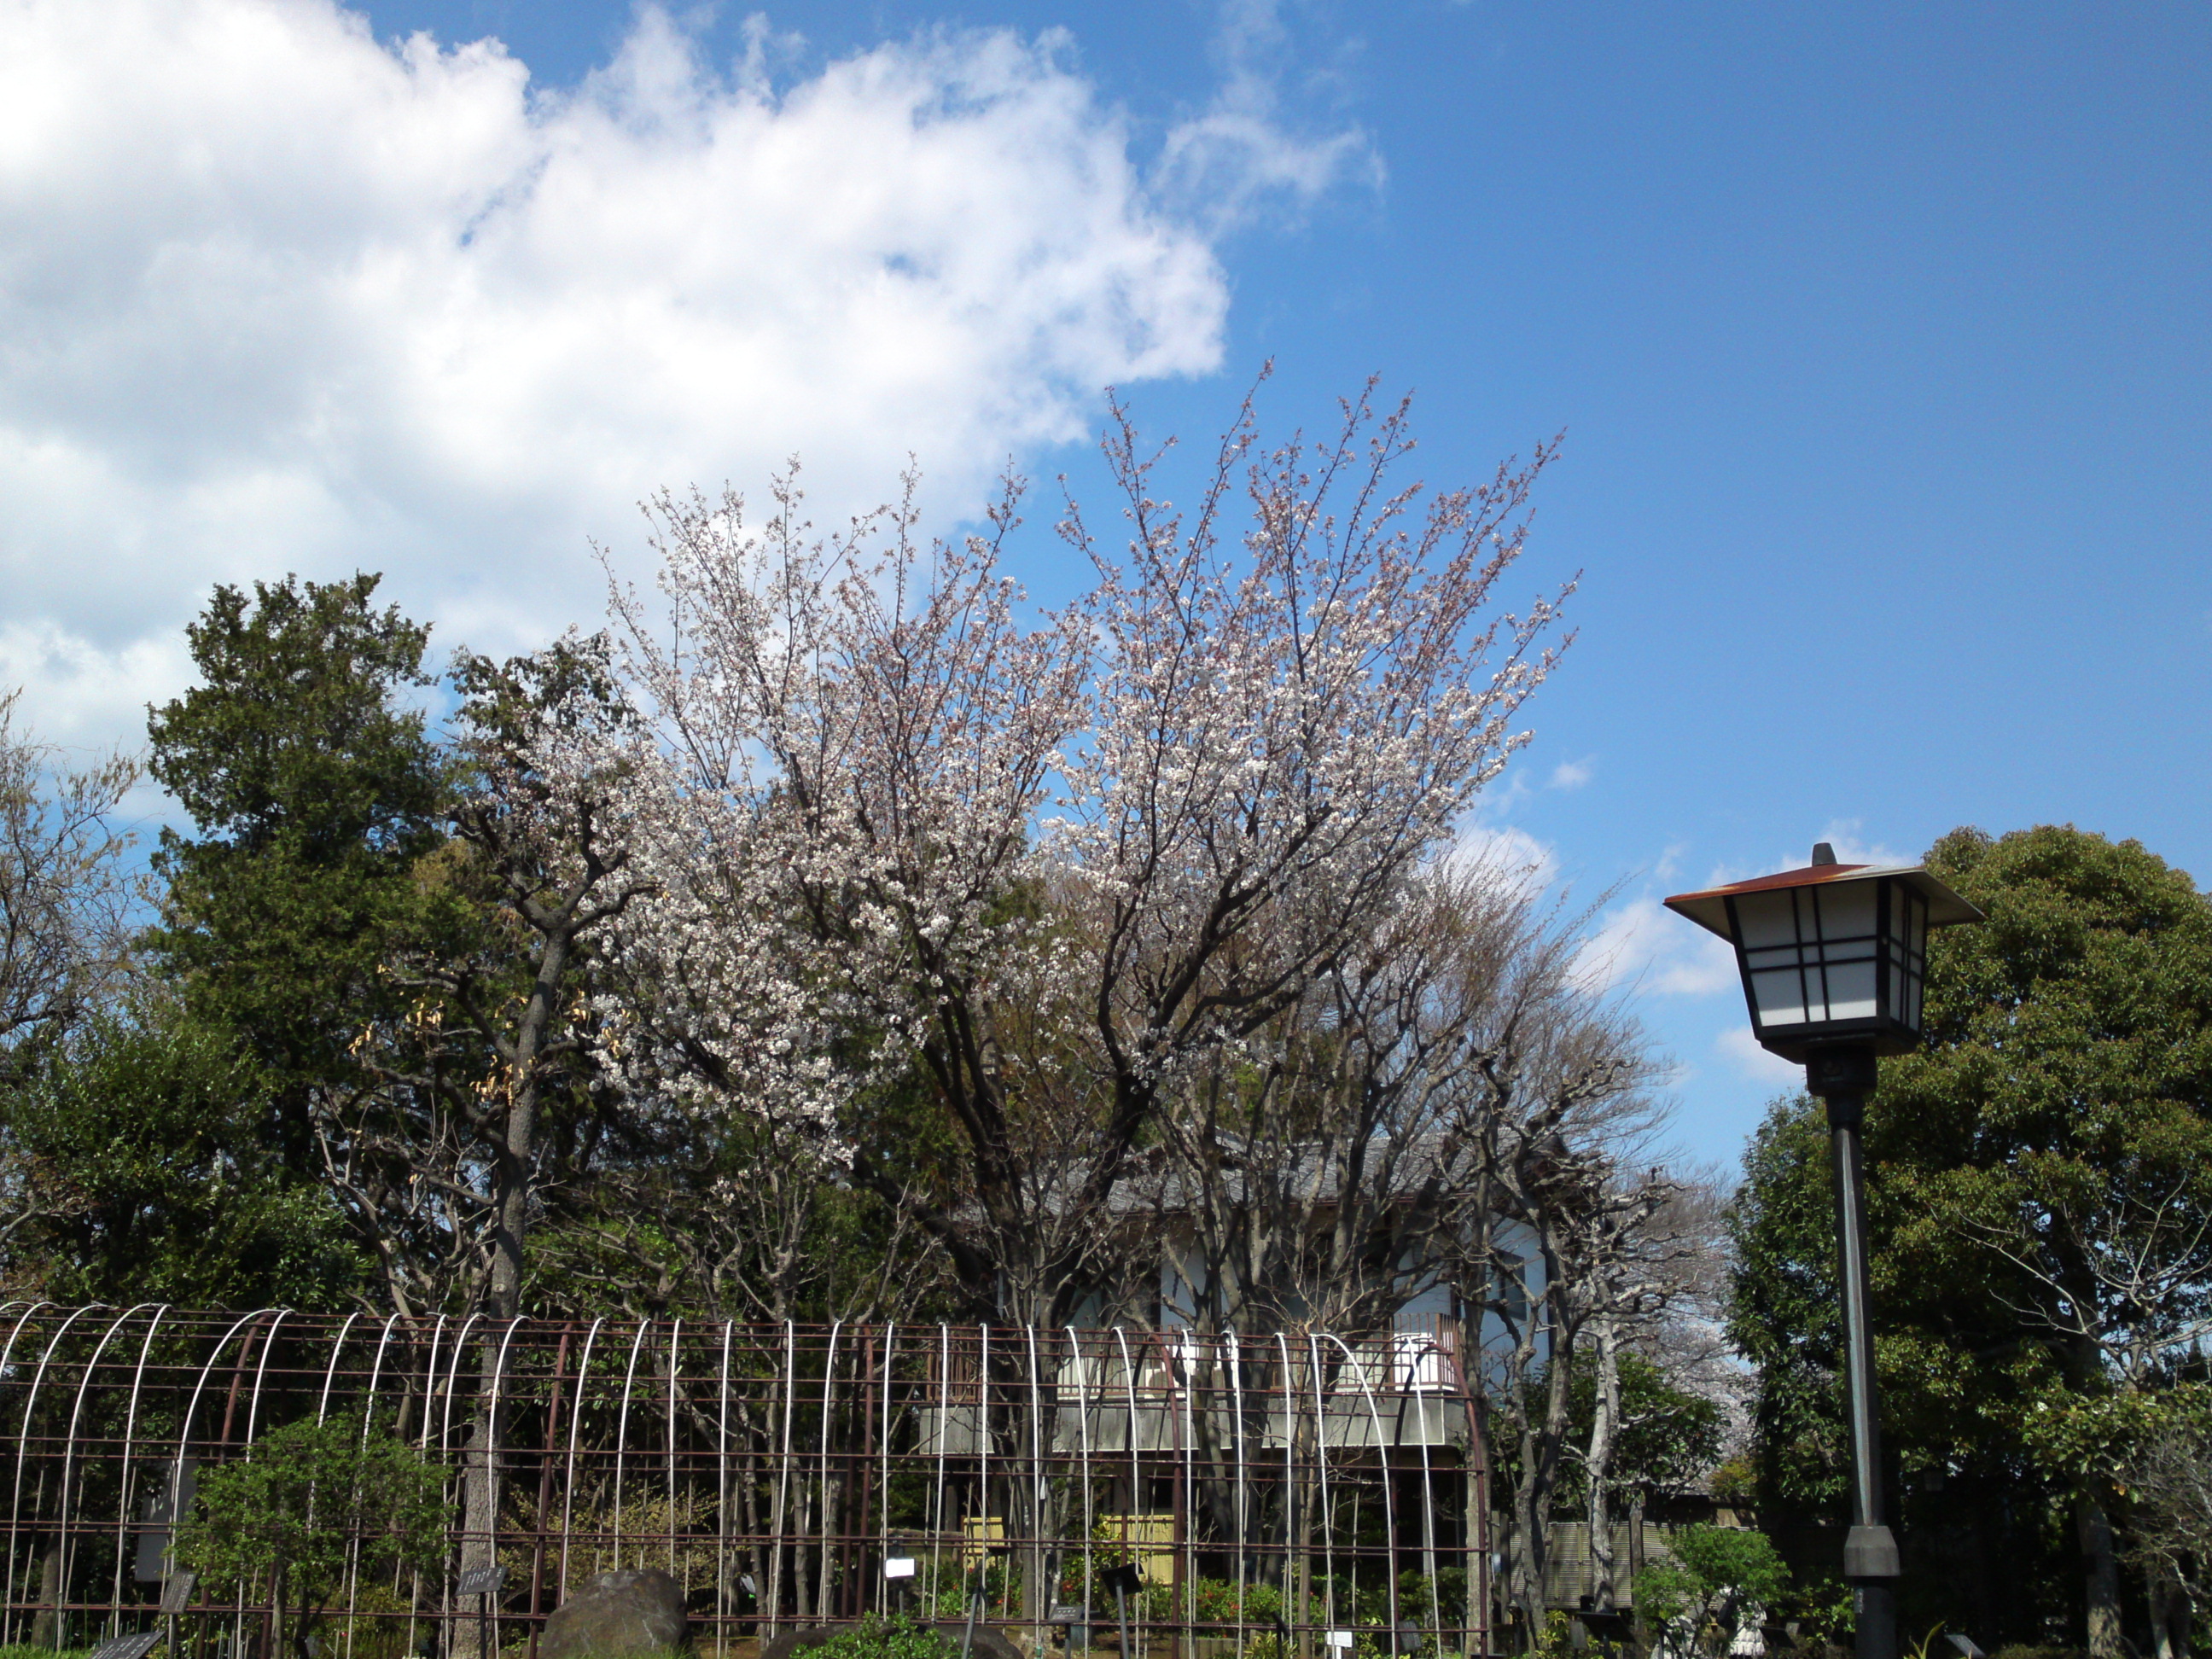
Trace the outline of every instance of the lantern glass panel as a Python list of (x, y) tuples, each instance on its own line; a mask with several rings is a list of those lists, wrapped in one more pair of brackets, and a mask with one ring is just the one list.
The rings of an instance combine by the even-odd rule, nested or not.
[(1761, 1027), (1803, 1024), (1807, 1018), (1807, 984), (1802, 964), (1802, 942), (1796, 893), (1788, 890), (1741, 896), (1734, 903), (1755, 1020)]
[(1815, 1017), (1834, 1021), (1874, 1018), (1879, 1014), (1876, 985), (1877, 935), (1877, 883), (1861, 883), (1805, 891), (1817, 915), (1826, 1012)]
[(1923, 1024), (1928, 903), (1924, 896), (1901, 884), (1892, 884), (1891, 914), (1884, 948), (1889, 967), (1887, 1013), (1896, 1023), (1917, 1035)]
[(1877, 883), (1852, 884), (1744, 895), (1735, 900), (1736, 922), (1754, 1017), (1761, 1030), (1876, 1018), (1881, 1011), (1878, 993)]

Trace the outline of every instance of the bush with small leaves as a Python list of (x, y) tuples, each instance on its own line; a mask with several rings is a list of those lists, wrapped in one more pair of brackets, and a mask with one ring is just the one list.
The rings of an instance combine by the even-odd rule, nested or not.
[(307, 1659), (309, 1638), (342, 1588), (356, 1544), (359, 1572), (365, 1581), (398, 1570), (434, 1571), (441, 1559), (447, 1534), (442, 1474), (412, 1447), (386, 1433), (366, 1430), (359, 1418), (332, 1417), (319, 1422), (306, 1419), (269, 1431), (251, 1446), (245, 1459), (202, 1474), (195, 1506), (178, 1531), (177, 1558), (209, 1587), (235, 1587), (241, 1600), (264, 1595), (276, 1613), (275, 1644)]

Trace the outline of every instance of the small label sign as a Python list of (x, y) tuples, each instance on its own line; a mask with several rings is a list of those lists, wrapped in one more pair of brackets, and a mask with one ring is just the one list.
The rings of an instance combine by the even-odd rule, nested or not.
[(911, 1557), (890, 1557), (884, 1559), (884, 1574), (887, 1579), (908, 1579), (916, 1577), (916, 1559)]
[(1073, 1626), (1084, 1623), (1087, 1617), (1087, 1609), (1080, 1604), (1055, 1603), (1051, 1606), (1048, 1620), (1050, 1624)]
[(162, 1632), (157, 1630), (132, 1635), (119, 1636), (100, 1644), (93, 1650), (88, 1659), (142, 1659), (162, 1640)]
[(504, 1566), (496, 1565), (470, 1571), (462, 1574), (456, 1585), (456, 1593), (464, 1595), (495, 1594), (501, 1589), (504, 1580), (506, 1570)]
[(1354, 1645), (1354, 1633), (1347, 1630), (1333, 1630), (1327, 1633), (1328, 1644), (1334, 1650), (1351, 1650)]
[(159, 1605), (159, 1611), (165, 1615), (180, 1614), (189, 1603), (197, 1582), (195, 1572), (185, 1571), (174, 1573), (165, 1582)]

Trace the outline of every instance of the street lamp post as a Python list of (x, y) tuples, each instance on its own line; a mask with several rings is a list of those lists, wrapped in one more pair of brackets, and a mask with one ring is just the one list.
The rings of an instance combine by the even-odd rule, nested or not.
[(1886, 1519), (1881, 1472), (1878, 1401), (1869, 1318), (1861, 1128), (1866, 1097), (1875, 1085), (1877, 1056), (1909, 1051), (1921, 1038), (1928, 930), (1979, 920), (1976, 908), (1921, 867), (1887, 868), (1839, 864), (1827, 843), (1820, 843), (1809, 867), (1668, 898), (1666, 906), (1729, 941), (1735, 951), (1755, 1037), (1768, 1050), (1806, 1066), (1808, 1091), (1824, 1100), (1830, 1132), (1844, 1322), (1844, 1365), (1852, 1459), (1851, 1522), (1844, 1548), (1844, 1573), (1855, 1589), (1856, 1659), (1898, 1659), (1893, 1584), (1899, 1574), (1897, 1547)]

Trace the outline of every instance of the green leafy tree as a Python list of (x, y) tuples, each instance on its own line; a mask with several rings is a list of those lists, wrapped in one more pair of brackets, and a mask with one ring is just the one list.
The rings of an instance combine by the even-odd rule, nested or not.
[[(1725, 1415), (1717, 1401), (1678, 1387), (1660, 1365), (1636, 1351), (1625, 1349), (1618, 1355), (1619, 1422), (1609, 1477), (1613, 1490), (1633, 1502), (1684, 1492), (1718, 1462), (1726, 1441)], [(1578, 1351), (1573, 1358), (1570, 1399), (1570, 1443), (1586, 1445), (1597, 1401), (1598, 1356)], [(1581, 1504), (1586, 1476), (1578, 1465), (1568, 1465), (1556, 1494), (1562, 1504)]]
[(1679, 1651), (1727, 1652), (1735, 1630), (1746, 1620), (1775, 1605), (1787, 1591), (1790, 1574), (1767, 1535), (1754, 1530), (1696, 1524), (1680, 1529), (1668, 1540), (1668, 1553), (1650, 1562), (1636, 1577), (1634, 1589), (1636, 1609), (1648, 1625), (1663, 1632), (1669, 1646)]
[(306, 1419), (271, 1431), (254, 1443), (246, 1458), (201, 1474), (196, 1506), (178, 1530), (177, 1558), (210, 1586), (234, 1587), (243, 1602), (264, 1594), (276, 1615), (275, 1645), (307, 1659), (310, 1639), (331, 1602), (343, 1590), (357, 1543), (359, 1570), (365, 1578), (397, 1571), (433, 1571), (441, 1559), (447, 1534), (442, 1474), (412, 1447), (385, 1432), (366, 1432), (358, 1418), (338, 1416), (319, 1422)]
[(406, 696), (433, 683), (422, 667), (428, 629), (371, 602), (380, 578), (364, 573), (343, 582), (256, 584), (252, 596), (221, 586), (186, 635), (202, 683), (150, 714), (151, 771), (191, 817), (197, 836), (164, 830), (155, 867), (168, 884), (161, 923), (148, 937), (157, 963), (180, 983), (197, 1018), (237, 1032), (266, 1073), (271, 1128), (290, 1169), (305, 1175), (315, 1167), (312, 1107), (317, 1090), (357, 1079), (356, 1040), (373, 1020), (401, 1018), (407, 1000), (380, 969), (429, 925), (416, 864), (441, 843), (449, 786), (446, 763)]
[(5, 1271), (9, 1287), (64, 1302), (167, 1302), (191, 1307), (337, 1306), (362, 1285), (364, 1263), (335, 1206), (319, 1187), (291, 1178), (256, 1133), (264, 1110), (262, 1073), (228, 1032), (195, 1021), (173, 999), (150, 994), (93, 1018), (61, 1043), (33, 1079), (0, 1091), (0, 1162), (22, 1194), (27, 1223), (8, 1238)]

